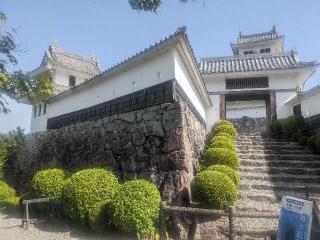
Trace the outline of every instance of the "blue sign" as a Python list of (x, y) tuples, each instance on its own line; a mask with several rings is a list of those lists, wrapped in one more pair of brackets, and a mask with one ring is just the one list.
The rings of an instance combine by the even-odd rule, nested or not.
[(277, 240), (309, 240), (310, 236), (310, 232), (312, 223), (312, 210), (313, 204), (312, 202), (301, 199), (285, 196), (284, 196), (282, 200), (282, 207), (280, 213), (279, 226), (278, 231), (278, 235)]

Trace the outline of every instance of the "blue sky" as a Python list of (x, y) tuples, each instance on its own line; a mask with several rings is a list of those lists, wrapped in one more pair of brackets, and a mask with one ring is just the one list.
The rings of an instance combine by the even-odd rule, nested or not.
[[(5, 12), (8, 18), (7, 27), (19, 27), (17, 41), (24, 50), (18, 57), (20, 68), (25, 71), (29, 71), (39, 66), (45, 50), (51, 40), (56, 40), (61, 47), (86, 56), (96, 55), (103, 70), (110, 66), (174, 32), (178, 26), (185, 26), (195, 53), (198, 58), (206, 56), (223, 56), (232, 54), (229, 43), (235, 41), (240, 30), (245, 34), (268, 31), (276, 24), (278, 32), (285, 35), (285, 50), (296, 48), (302, 61), (320, 60), (320, 33), (319, 29), (320, 17), (320, 0), (314, 0), (210, 0), (196, 1), (181, 5), (178, 0), (164, 0), (160, 10), (158, 14), (138, 12), (131, 10), (127, 0), (57, 0), (53, 1), (39, 0), (3, 0), (0, 4), (0, 9)], [(31, 113), (30, 106), (9, 101), (12, 112), (6, 115), (0, 115), (0, 133), (19, 126), (29, 131)], [(320, 76), (319, 71), (306, 84), (307, 89), (320, 83)]]

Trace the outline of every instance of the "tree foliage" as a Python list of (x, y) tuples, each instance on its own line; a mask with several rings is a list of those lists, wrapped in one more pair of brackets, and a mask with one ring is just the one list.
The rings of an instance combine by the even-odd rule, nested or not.
[(17, 67), (18, 62), (15, 55), (21, 51), (15, 40), (15, 36), (17, 33), (17, 29), (12, 29), (9, 31), (5, 30), (6, 15), (0, 11), (0, 113), (8, 113), (10, 110), (7, 102), (4, 96), (16, 99), (20, 97), (32, 97), (39, 96), (41, 97), (46, 94), (50, 94), (53, 90), (52, 85), (50, 81), (50, 76), (46, 74), (36, 78), (29, 78), (27, 74), (24, 73), (20, 70)]
[[(156, 12), (159, 8), (162, 3), (162, 1), (160, 0), (129, 0), (129, 3), (132, 9), (140, 11), (152, 12)], [(178, 0), (182, 3), (185, 3), (189, 1), (187, 0)]]

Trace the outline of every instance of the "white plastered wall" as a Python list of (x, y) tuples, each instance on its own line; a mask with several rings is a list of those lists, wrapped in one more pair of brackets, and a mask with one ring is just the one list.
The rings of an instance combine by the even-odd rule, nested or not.
[(86, 84), (87, 88), (79, 90), (74, 89), (70, 95), (54, 101), (47, 106), (47, 114), (38, 119), (32, 116), (31, 125), (31, 132), (46, 131), (46, 127), (47, 119), (56, 116), (78, 110), (104, 102), (142, 89), (170, 80), (174, 79), (175, 75), (174, 64), (174, 53), (173, 49), (167, 49), (165, 52), (161, 53), (155, 57), (147, 59), (140, 63), (104, 80), (102, 79), (91, 86)]
[(193, 104), (195, 108), (205, 121), (206, 117), (205, 105), (200, 96), (200, 94), (195, 86), (194, 80), (191, 76), (188, 70), (177, 49), (175, 51), (175, 59), (174, 57), (175, 65), (175, 78), (186, 94)]

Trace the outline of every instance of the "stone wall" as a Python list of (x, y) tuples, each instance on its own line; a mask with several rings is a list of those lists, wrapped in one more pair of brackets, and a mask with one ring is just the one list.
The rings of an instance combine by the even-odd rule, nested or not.
[(34, 173), (41, 169), (51, 167), (60, 167), (72, 172), (86, 167), (105, 166), (114, 170), (121, 179), (144, 178), (156, 183), (160, 190), (164, 199), (169, 199), (175, 201), (183, 201), (182, 192), (188, 192), (193, 174), (198, 162), (199, 156), (204, 144), (205, 134), (205, 127), (203, 123), (195, 113), (185, 97), (177, 89), (173, 101), (126, 113), (117, 114), (94, 121), (81, 122), (58, 129), (54, 129), (47, 132), (29, 135), (19, 152), (17, 161), (9, 164), (10, 172), (7, 176), (20, 191), (24, 191)]

